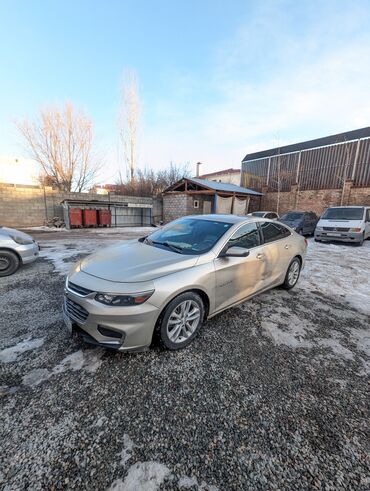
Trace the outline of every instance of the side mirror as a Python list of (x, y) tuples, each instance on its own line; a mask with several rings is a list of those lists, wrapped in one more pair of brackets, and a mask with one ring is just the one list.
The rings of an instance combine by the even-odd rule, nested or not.
[(220, 253), (219, 257), (247, 257), (249, 254), (249, 250), (246, 249), (241, 247), (235, 246), (231, 246), (225, 250), (225, 249)]

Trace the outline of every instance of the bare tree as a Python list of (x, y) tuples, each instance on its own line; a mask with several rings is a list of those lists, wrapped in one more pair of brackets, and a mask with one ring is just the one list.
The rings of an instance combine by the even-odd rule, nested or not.
[(181, 165), (176, 165), (171, 162), (168, 168), (163, 170), (155, 171), (151, 169), (137, 169), (135, 173), (135, 179), (124, 183), (119, 181), (117, 191), (122, 194), (136, 196), (155, 196), (160, 194), (165, 189), (184, 177), (190, 177), (189, 164)]
[(23, 142), (31, 157), (39, 163), (44, 173), (44, 180), (58, 189), (64, 191), (76, 191), (80, 192), (92, 184), (100, 165), (93, 153), (93, 123), (82, 111), (75, 109), (71, 103), (66, 103), (62, 108), (52, 107), (41, 110), (34, 121), (23, 120), (16, 124), (23, 138)]
[[(141, 117), (142, 109), (142, 105), (139, 93), (137, 74), (133, 71), (129, 71), (125, 73), (121, 91), (121, 97), (119, 119), (119, 133), (121, 145), (123, 149), (128, 177), (131, 181), (135, 179), (135, 170), (137, 167), (138, 133)], [(123, 181), (121, 172), (121, 183)]]

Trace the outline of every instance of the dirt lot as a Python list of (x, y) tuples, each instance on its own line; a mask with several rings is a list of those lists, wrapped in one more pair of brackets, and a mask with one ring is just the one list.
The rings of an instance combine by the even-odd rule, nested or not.
[(68, 337), (63, 327), (61, 312), (64, 278), (72, 262), (98, 247), (142, 235), (140, 230), (122, 231), (33, 232), (43, 248), (41, 260), (0, 281), (0, 384), (1, 388), (0, 463), (0, 484), (4, 490), (39, 489), (153, 490), (158, 489), (225, 490), (286, 489), (364, 490), (370, 487), (366, 434), (369, 420), (370, 252), (370, 240), (361, 248), (342, 245), (316, 244), (310, 239), (307, 264), (298, 286), (291, 293), (276, 289), (210, 320), (190, 347), (179, 352), (165, 352), (155, 348), (142, 354), (122, 354), (90, 347)]

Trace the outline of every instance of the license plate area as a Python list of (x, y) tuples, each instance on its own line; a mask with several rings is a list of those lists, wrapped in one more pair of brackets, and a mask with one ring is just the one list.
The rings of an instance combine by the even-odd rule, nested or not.
[(337, 237), (341, 237), (341, 234), (339, 233), (332, 232), (328, 232), (327, 234), (328, 236)]

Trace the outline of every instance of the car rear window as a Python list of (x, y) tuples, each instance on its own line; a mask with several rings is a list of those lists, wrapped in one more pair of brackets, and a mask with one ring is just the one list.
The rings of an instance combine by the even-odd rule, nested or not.
[(297, 212), (291, 212), (286, 214), (281, 217), (282, 220), (297, 220), (301, 218), (304, 214), (305, 213)]

